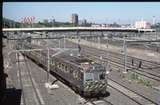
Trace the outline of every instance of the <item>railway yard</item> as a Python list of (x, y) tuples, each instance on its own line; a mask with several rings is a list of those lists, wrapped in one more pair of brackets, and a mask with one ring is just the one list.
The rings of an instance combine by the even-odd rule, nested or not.
[[(14, 97), (17, 105), (160, 105), (160, 41), (153, 44), (149, 43), (134, 43), (127, 46), (127, 54), (126, 57), (123, 48), (123, 38), (101, 38), (97, 37), (91, 38), (73, 38), (69, 37), (60, 39), (43, 39), (43, 36), (41, 34), (41, 39), (36, 39), (29, 42), (25, 41), (3, 39), (3, 44), (5, 45), (3, 48), (4, 70), (7, 75), (7, 88), (16, 90), (20, 90), (19, 95)], [(75, 91), (69, 84), (62, 80), (57, 78), (57, 76), (52, 73), (47, 69), (54, 69), (50, 64), (44, 68), (33, 59), (31, 59), (23, 53), (26, 51), (16, 51), (19, 50), (32, 50), (30, 49), (23, 49), (22, 41), (28, 45), (34, 45), (40, 47), (36, 49), (43, 49), (44, 51), (40, 50), (31, 52), (39, 52), (41, 53), (46, 52), (46, 59), (47, 59), (47, 50), (48, 52), (48, 57), (55, 55), (52, 50), (55, 50), (56, 53), (62, 50), (65, 54), (69, 53), (68, 57), (69, 56), (76, 56), (79, 54), (84, 56), (88, 59), (100, 64), (106, 68), (106, 74), (107, 89), (107, 94), (102, 96), (98, 96), (93, 98), (84, 97)], [(58, 87), (52, 89), (47, 87), (46, 84), (48, 82), (56, 85)], [(138, 38), (132, 36), (127, 40), (132, 40)], [(38, 34), (32, 33), (30, 35), (32, 38)], [(4, 101), (4, 103), (12, 103), (13, 99), (10, 101)], [(46, 60), (45, 64), (52, 62), (53, 61)], [(51, 33), (46, 37), (52, 37), (52, 33)], [(160, 35), (154, 39), (160, 39)], [(11, 37), (17, 35), (13, 33)]]

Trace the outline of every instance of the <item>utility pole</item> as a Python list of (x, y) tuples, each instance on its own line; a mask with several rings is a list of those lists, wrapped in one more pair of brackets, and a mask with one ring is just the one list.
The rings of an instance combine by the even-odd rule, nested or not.
[(47, 59), (48, 57), (48, 63), (47, 76), (47, 84), (49, 81), (49, 77), (50, 65), (50, 59), (49, 52), (49, 48), (47, 48), (48, 52), (47, 56), (48, 55)]
[(153, 21), (152, 25), (155, 25), (155, 16), (153, 16)]
[(59, 39), (59, 47), (60, 49), (61, 41), (60, 40), (62, 39)]
[(98, 38), (98, 48), (100, 48), (100, 35)]
[(65, 34), (64, 36), (64, 50), (65, 48), (66, 43), (65, 38)]
[(127, 73), (126, 67), (127, 61), (127, 47), (126, 40), (126, 36), (124, 36), (124, 41), (123, 45), (124, 51), (124, 72), (122, 73)]

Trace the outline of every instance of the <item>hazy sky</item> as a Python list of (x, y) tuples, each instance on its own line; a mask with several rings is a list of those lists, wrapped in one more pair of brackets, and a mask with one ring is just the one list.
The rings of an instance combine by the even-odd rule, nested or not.
[(72, 13), (76, 13), (79, 15), (79, 19), (88, 19), (86, 20), (90, 22), (107, 23), (117, 22), (120, 23), (133, 23), (134, 21), (142, 19), (145, 20), (152, 22), (153, 16), (155, 16), (156, 22), (160, 22), (160, 2), (136, 2), (108, 2), (76, 2), (78, 3), (70, 2), (4, 2), (3, 5), (3, 16), (14, 20), (19, 21), (23, 17), (27, 17), (32, 16), (36, 17), (36, 21), (41, 21), (44, 19), (48, 19), (55, 18), (56, 21), (71, 21), (71, 15)]

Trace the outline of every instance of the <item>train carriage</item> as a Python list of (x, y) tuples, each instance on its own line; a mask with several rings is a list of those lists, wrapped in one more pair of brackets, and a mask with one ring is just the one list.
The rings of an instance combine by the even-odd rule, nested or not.
[[(63, 82), (67, 82), (67, 86), (68, 84), (74, 91), (79, 93), (84, 96), (97, 96), (97, 94), (101, 95), (102, 94), (106, 94), (107, 90), (107, 89), (106, 68), (100, 64), (86, 58), (87, 57), (81, 56), (77, 56), (77, 54), (76, 53), (72, 55), (71, 56), (69, 52), (62, 53), (54, 57), (51, 57), (55, 52), (56, 51), (50, 51), (50, 68), (50, 72), (55, 75)], [(46, 69), (47, 69), (48, 62), (47, 61), (47, 50), (45, 51), (39, 51), (27, 52), (23, 52), (23, 54), (35, 61), (37, 63), (41, 65)], [(33, 49), (38, 48), (43, 49), (43, 47), (42, 46), (34, 45), (30, 45), (24, 44), (23, 46), (24, 48), (22, 49)]]

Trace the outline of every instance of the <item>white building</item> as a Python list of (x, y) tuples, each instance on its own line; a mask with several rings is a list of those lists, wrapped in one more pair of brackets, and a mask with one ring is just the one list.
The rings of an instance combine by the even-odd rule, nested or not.
[(91, 27), (101, 27), (101, 25), (99, 24), (92, 24)]
[(139, 21), (135, 22), (135, 28), (140, 29), (150, 29), (151, 28), (151, 24), (149, 22), (145, 21), (141, 20), (143, 21)]

